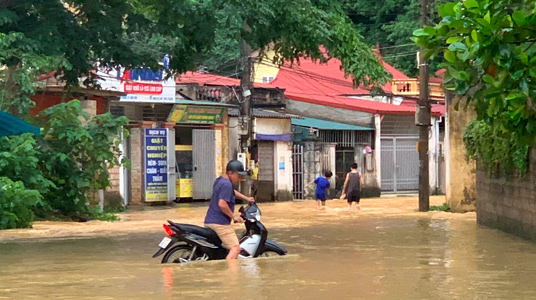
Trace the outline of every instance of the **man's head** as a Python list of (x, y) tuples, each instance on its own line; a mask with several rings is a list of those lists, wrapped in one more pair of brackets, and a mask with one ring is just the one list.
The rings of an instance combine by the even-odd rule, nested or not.
[(232, 160), (228, 162), (226, 169), (226, 173), (233, 185), (238, 185), (243, 175), (244, 175), (248, 174), (245, 172), (243, 164), (240, 161), (236, 160)]
[(331, 171), (325, 171), (324, 176), (325, 174), (325, 178), (329, 179), (330, 178), (334, 175), (333, 174)]
[(357, 170), (358, 166), (357, 163), (353, 163), (351, 166), (352, 171), (353, 170)]

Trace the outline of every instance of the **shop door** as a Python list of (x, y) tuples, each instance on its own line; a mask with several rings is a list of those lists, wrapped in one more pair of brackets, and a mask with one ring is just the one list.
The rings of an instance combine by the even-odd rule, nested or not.
[(214, 130), (200, 130), (194, 129), (192, 132), (193, 158), (193, 199), (211, 199), (213, 181), (216, 179), (216, 168), (215, 161), (216, 157), (215, 132)]
[(381, 189), (384, 191), (393, 191), (393, 192), (418, 190), (419, 182), (419, 157), (416, 149), (416, 145), (418, 141), (418, 137), (381, 137)]

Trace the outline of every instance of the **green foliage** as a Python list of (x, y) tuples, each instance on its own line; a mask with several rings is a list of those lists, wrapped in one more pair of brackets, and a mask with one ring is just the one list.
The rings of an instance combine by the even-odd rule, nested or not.
[(463, 141), (467, 150), (467, 158), (474, 160), (478, 159), (484, 169), (490, 174), (498, 171), (503, 175), (507, 176), (517, 174), (522, 176), (526, 174), (528, 169), (528, 155), (529, 145), (520, 145), (516, 143), (517, 139), (514, 133), (507, 131), (498, 131), (497, 127), (493, 127), (485, 122), (475, 120), (468, 124), (465, 130)]
[(99, 220), (102, 221), (110, 221), (110, 222), (119, 220), (119, 218), (113, 213), (117, 213), (119, 211), (106, 211), (102, 212), (100, 211), (100, 207), (96, 206), (89, 206), (88, 212), (88, 216), (89, 216), (93, 219)]
[(46, 194), (51, 188), (55, 188), (55, 184), (44, 176), (42, 163), (39, 160), (41, 146), (38, 145), (32, 134), (22, 134), (24, 135), (5, 137), (0, 138), (0, 176), (7, 177), (14, 181), (21, 181), (27, 189), (36, 190), (41, 194)]
[[(380, 0), (376, 1), (360, 0), (354, 0), (343, 3), (347, 14), (353, 22), (367, 44), (372, 45), (379, 44), (384, 60), (409, 76), (417, 76), (419, 71), (416, 67), (416, 59), (415, 54), (419, 48), (410, 40), (413, 35), (413, 31), (421, 27), (420, 22), (420, 13), (419, 0)], [(445, 2), (445, 0), (430, 1), (430, 20), (435, 21), (440, 21), (437, 15), (433, 13), (438, 5)], [(441, 60), (435, 60), (430, 63), (432, 71), (438, 70), (438, 65)]]
[(441, 204), (443, 205), (437, 206), (431, 206), (429, 207), (429, 211), (439, 211), (450, 212), (450, 208), (448, 204), (446, 203)]
[(31, 227), (34, 220), (34, 214), (32, 210), (41, 200), (41, 196), (37, 190), (28, 190), (20, 180), (15, 182), (6, 177), (0, 177), (0, 229), (26, 228)]
[[(534, 29), (536, 25), (536, 12), (534, 8), (534, 1), (516, 0), (501, 1), (497, 0), (473, 0), (461, 2), (451, 2), (439, 7), (439, 15), (443, 18), (439, 24), (414, 31), (414, 39), (419, 46), (427, 47), (426, 57), (443, 55), (446, 61), (443, 65), (446, 69), (446, 88), (467, 99), (467, 104), (472, 106), (477, 114), (478, 120), (490, 127), (474, 125), (468, 129), (476, 131), (467, 133), (473, 157), (477, 157), (490, 167), (497, 164), (515, 165), (521, 173), (525, 172), (526, 149), (534, 143), (536, 135), (536, 105), (534, 101), (536, 94), (536, 67)], [(478, 131), (489, 132), (488, 136), (480, 138), (473, 136)], [(498, 146), (503, 140), (506, 146)], [(500, 161), (501, 156), (507, 161)], [(487, 148), (492, 145), (497, 147)]]
[(120, 137), (119, 133), (128, 134), (122, 128), (129, 123), (125, 117), (115, 118), (108, 113), (91, 118), (83, 111), (78, 100), (74, 100), (68, 103), (63, 103), (49, 108), (38, 115), (45, 135), (44, 142), (46, 146), (42, 147), (39, 159), (44, 163), (44, 171), (48, 179), (55, 184), (55, 188), (45, 194), (45, 200), (53, 211), (68, 216), (80, 216), (86, 210), (85, 205), (90, 195), (99, 189), (103, 189), (110, 185), (108, 169), (125, 162), (118, 162)]

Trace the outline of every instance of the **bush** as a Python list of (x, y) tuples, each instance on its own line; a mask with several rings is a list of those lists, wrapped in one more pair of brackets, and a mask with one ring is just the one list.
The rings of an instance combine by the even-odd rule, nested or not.
[(27, 190), (21, 181), (14, 182), (6, 177), (0, 177), (0, 229), (27, 228), (31, 227), (34, 220), (34, 214), (32, 210), (41, 200), (41, 196), (37, 190)]
[(56, 105), (45, 110), (38, 115), (45, 136), (43, 142), (46, 146), (40, 153), (40, 161), (44, 162), (46, 175), (55, 184), (55, 188), (44, 195), (45, 200), (49, 205), (50, 211), (44, 211), (43, 214), (61, 214), (77, 219), (83, 219), (93, 216), (88, 211), (86, 204), (94, 192), (100, 189), (104, 189), (110, 185), (108, 169), (125, 162), (117, 161), (120, 154), (119, 145), (121, 141), (119, 134), (124, 126), (128, 124), (128, 119), (124, 117), (115, 118), (109, 113), (90, 118), (88, 114), (84, 112), (78, 100)]
[[(5, 187), (1, 195), (0, 204), (3, 208), (1, 214), (2, 228), (28, 227), (34, 219), (34, 212), (40, 219), (48, 219), (52, 218), (78, 220), (86, 220), (98, 218), (111, 219), (115, 218), (105, 215), (96, 214), (86, 205), (97, 190), (110, 186), (109, 169), (122, 163), (128, 165), (128, 161), (119, 161), (120, 152), (119, 147), (121, 131), (125, 136), (129, 133), (122, 128), (129, 123), (126, 117), (115, 118), (110, 114), (99, 115), (92, 118), (83, 110), (78, 99), (48, 108), (40, 113), (33, 123), (42, 128), (45, 135), (35, 136), (28, 134), (0, 138), (0, 177), (5, 177), (2, 182)], [(26, 208), (34, 209), (30, 215)]]

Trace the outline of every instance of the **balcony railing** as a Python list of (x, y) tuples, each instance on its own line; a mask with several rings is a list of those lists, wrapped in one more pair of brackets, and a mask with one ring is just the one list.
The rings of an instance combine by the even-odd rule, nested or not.
[[(394, 80), (392, 86), (392, 93), (397, 96), (401, 96), (418, 97), (419, 95), (419, 79), (413, 79), (398, 80)], [(441, 101), (444, 100), (444, 92), (442, 86), (441, 88), (441, 83), (435, 82), (430, 82), (429, 84), (430, 94), (430, 98)]]

